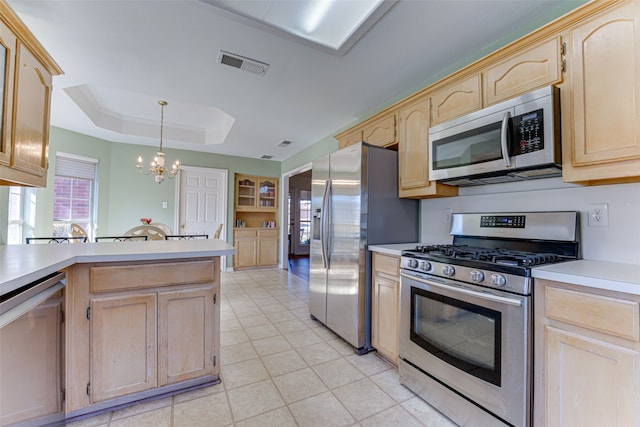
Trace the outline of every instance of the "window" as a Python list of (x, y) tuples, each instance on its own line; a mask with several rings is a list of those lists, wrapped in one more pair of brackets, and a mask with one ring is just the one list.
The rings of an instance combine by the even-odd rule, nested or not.
[(70, 224), (75, 223), (84, 228), (91, 238), (95, 225), (95, 195), (97, 164), (97, 160), (59, 153), (56, 156), (56, 169), (54, 185), (53, 220), (53, 236), (69, 236)]
[(34, 235), (36, 197), (35, 189), (22, 187), (9, 187), (8, 214), (8, 223), (7, 244), (20, 244), (25, 242), (25, 238)]
[(299, 229), (300, 227), (299, 243), (303, 245), (310, 245), (310, 236), (311, 214), (311, 191), (307, 190), (300, 190), (299, 209)]

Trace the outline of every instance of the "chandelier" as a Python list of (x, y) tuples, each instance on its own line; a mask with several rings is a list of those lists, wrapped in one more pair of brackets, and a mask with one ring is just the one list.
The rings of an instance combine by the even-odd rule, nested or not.
[(160, 143), (159, 150), (153, 160), (150, 164), (150, 168), (145, 172), (143, 169), (143, 158), (138, 156), (137, 167), (140, 173), (144, 175), (148, 175), (153, 174), (155, 182), (159, 184), (165, 180), (165, 176), (173, 179), (177, 174), (179, 170), (179, 161), (177, 161), (172, 165), (171, 169), (165, 168), (165, 155), (162, 148), (163, 126), (164, 107), (169, 103), (163, 100), (159, 100), (158, 103), (161, 107)]

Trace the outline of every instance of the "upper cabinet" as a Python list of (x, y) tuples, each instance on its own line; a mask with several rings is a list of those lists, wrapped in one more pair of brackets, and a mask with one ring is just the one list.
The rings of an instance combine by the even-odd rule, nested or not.
[(4, 1), (0, 3), (0, 62), (4, 71), (0, 77), (3, 93), (0, 110), (2, 114), (0, 122), (0, 185), (45, 186), (48, 163), (47, 155), (48, 151), (49, 123), (52, 83), (52, 76), (63, 72)]
[(278, 178), (260, 177), (236, 174), (235, 181), (235, 189), (236, 211), (277, 211), (277, 194)]
[(384, 115), (374, 120), (363, 127), (363, 131), (362, 140), (370, 144), (384, 147), (392, 145), (396, 143), (396, 117), (395, 113)]
[(432, 126), (448, 120), (479, 109), (482, 107), (481, 79), (478, 73), (473, 76), (454, 82), (434, 91), (431, 95), (432, 109)]
[(429, 98), (419, 98), (400, 107), (398, 115), (399, 119), (398, 145), (399, 197), (406, 198), (421, 198), (457, 195), (457, 188), (429, 181), (428, 169), (430, 156), (428, 148), (429, 144), (428, 138), (429, 122)]
[(362, 129), (363, 128), (359, 127), (355, 129), (350, 129), (347, 131), (337, 135), (334, 137), (338, 140), (339, 146), (339, 150), (353, 144), (363, 141), (363, 136)]
[(556, 36), (527, 48), (506, 58), (487, 68), (483, 73), (483, 104), (487, 106), (514, 97), (541, 87), (556, 84), (562, 80), (562, 64), (561, 53), (563, 48), (561, 38)]
[(609, 8), (589, 18), (569, 30), (567, 34), (569, 45), (567, 56), (568, 80), (561, 88), (561, 105), (563, 117), (563, 176), (565, 181), (586, 183), (640, 181), (640, 1), (628, 1)]

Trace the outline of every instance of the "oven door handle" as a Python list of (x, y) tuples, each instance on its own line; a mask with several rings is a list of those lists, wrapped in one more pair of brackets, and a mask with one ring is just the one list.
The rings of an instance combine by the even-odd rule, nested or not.
[(522, 306), (523, 304), (522, 300), (499, 296), (483, 292), (478, 292), (458, 287), (451, 286), (422, 279), (405, 273), (400, 273), (401, 276), (406, 278), (412, 280), (431, 286), (452, 291), (455, 292), (495, 302), (518, 306)]

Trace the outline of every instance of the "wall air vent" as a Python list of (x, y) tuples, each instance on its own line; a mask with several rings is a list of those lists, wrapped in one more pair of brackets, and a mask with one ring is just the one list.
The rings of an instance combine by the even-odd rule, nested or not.
[(217, 59), (218, 63), (226, 65), (263, 76), (269, 68), (269, 64), (259, 61), (228, 52), (220, 50)]
[(292, 141), (287, 140), (283, 140), (282, 142), (277, 145), (280, 147), (286, 147), (291, 144), (292, 144)]
[(263, 155), (259, 158), (264, 159), (271, 159), (274, 157), (271, 155), (265, 155), (267, 154)]

